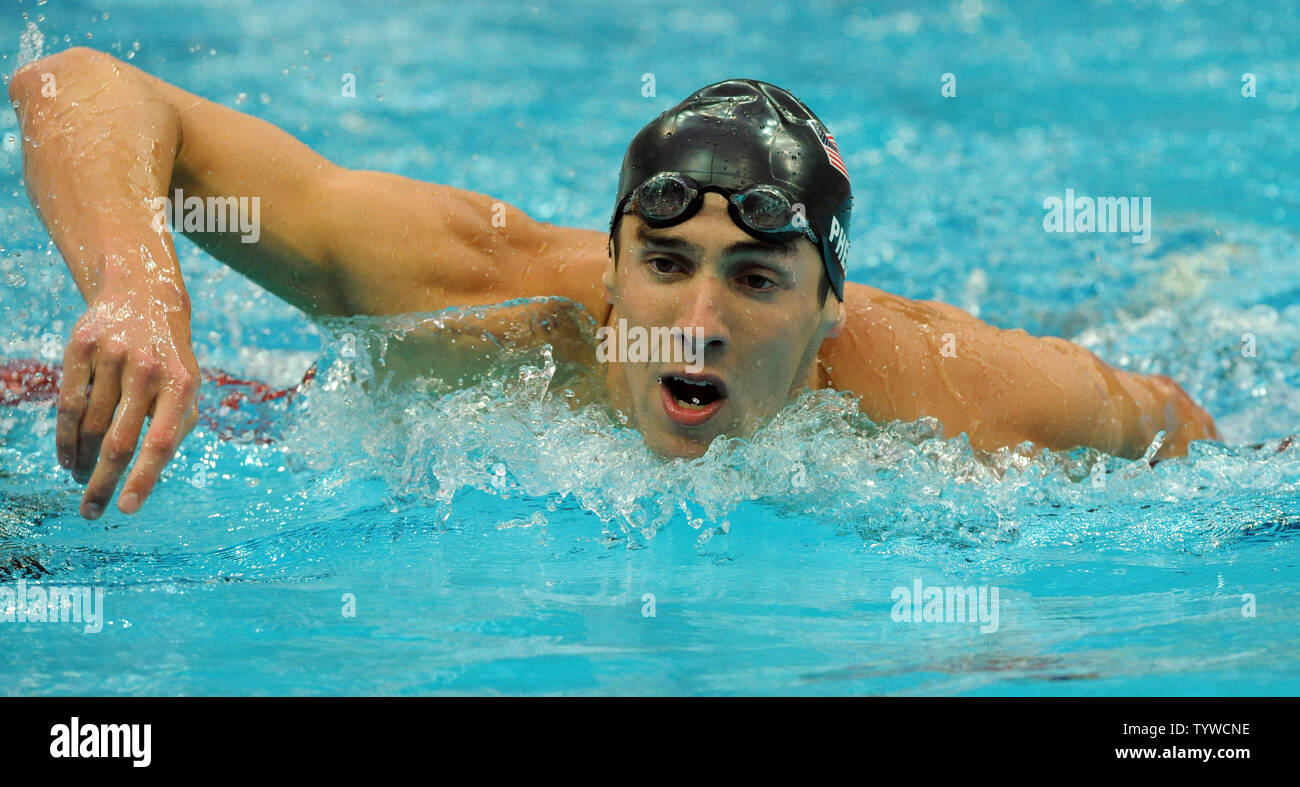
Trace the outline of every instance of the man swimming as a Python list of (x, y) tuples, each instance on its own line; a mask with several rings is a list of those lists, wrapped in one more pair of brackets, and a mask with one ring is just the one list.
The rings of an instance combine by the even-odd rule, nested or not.
[(27, 192), (88, 304), (67, 345), (57, 409), (56, 443), (59, 461), (86, 485), (80, 513), (91, 520), (101, 515), (140, 444), (118, 500), (119, 511), (137, 512), (195, 420), (199, 373), (190, 343), (189, 302), (169, 232), (155, 223), (155, 200), (177, 189), (197, 198), (259, 197), (261, 234), (250, 244), (237, 227), (206, 231), (177, 227), (214, 256), (312, 317), (423, 312), (545, 295), (567, 297), (604, 325), (672, 329), (703, 359), (699, 366), (661, 360), (607, 363), (602, 371), (610, 405), (626, 413), (652, 449), (669, 456), (698, 456), (720, 435), (746, 436), (806, 388), (850, 390), (874, 422), (936, 417), (949, 437), (965, 432), (977, 450), (1031, 443), (1056, 450), (1088, 445), (1124, 457), (1138, 457), (1165, 431), (1157, 457), (1182, 456), (1193, 439), (1219, 439), (1213, 420), (1171, 378), (1120, 371), (1065, 340), (996, 329), (949, 305), (907, 299), (843, 279), (852, 199), (848, 172), (828, 131), (808, 108), (781, 88), (751, 80), (731, 80), (703, 88), (641, 130), (627, 150), (609, 233), (547, 225), (486, 196), (389, 174), (341, 169), (272, 125), (185, 92), (104, 53), (77, 47), (30, 64), (13, 75), (9, 90), (21, 123)]

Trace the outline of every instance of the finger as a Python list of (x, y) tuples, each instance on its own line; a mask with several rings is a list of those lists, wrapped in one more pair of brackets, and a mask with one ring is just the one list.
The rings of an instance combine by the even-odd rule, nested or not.
[(60, 465), (68, 470), (74, 466), (78, 452), (77, 435), (87, 404), (87, 389), (91, 370), (89, 346), (71, 342), (65, 351), (63, 372), (57, 405), (56, 438), (57, 455)]
[(99, 458), (84, 495), (81, 508), (82, 515), (88, 519), (96, 519), (103, 513), (125, 469), (133, 456), (149, 406), (148, 397), (141, 391), (133, 395), (128, 393), (118, 410), (110, 429), (104, 438)]
[(175, 454), (180, 443), (193, 427), (198, 417), (193, 401), (193, 395), (185, 390), (179, 392), (164, 389), (157, 400), (155, 409), (135, 463), (124, 485), (118, 500), (118, 507), (121, 512), (131, 514), (136, 513), (151, 493), (162, 471)]
[(104, 438), (111, 424), (121, 397), (121, 359), (114, 356), (97, 357), (92, 374), (89, 402), (82, 417), (77, 440), (77, 451), (73, 470), (74, 478), (80, 483), (85, 483), (93, 470)]

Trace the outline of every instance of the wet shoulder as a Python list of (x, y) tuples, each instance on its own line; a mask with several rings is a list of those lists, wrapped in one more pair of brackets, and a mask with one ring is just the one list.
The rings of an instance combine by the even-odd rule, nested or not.
[(938, 321), (953, 318), (946, 311), (926, 302), (913, 300), (864, 285), (847, 283), (845, 296), (846, 324), (840, 336), (826, 341), (821, 348), (822, 384), (826, 387), (852, 392), (861, 398), (861, 408), (874, 419), (913, 418), (918, 406), (915, 382), (924, 370), (929, 346), (925, 332), (935, 328)]
[(449, 390), (476, 384), (487, 378), (515, 373), (521, 366), (554, 363), (556, 383), (594, 373), (597, 321), (583, 304), (558, 295), (515, 299), (494, 304), (379, 317), (355, 317), (321, 321), (332, 341), (325, 356), (349, 359), (380, 387), (389, 388), (416, 382), (431, 390)]
[(516, 295), (520, 297), (557, 296), (581, 305), (590, 315), (603, 324), (610, 308), (604, 297), (601, 278), (608, 260), (608, 233), (592, 230), (544, 224), (541, 234), (543, 242), (537, 251), (535, 262), (527, 267), (521, 289)]

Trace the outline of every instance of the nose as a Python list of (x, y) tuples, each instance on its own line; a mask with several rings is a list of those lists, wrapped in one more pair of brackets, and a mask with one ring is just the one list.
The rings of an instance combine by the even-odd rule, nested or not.
[(696, 353), (719, 352), (730, 346), (730, 334), (725, 317), (725, 307), (727, 295), (724, 283), (714, 276), (699, 276), (688, 294), (683, 295), (681, 316), (675, 327), (682, 329), (688, 342), (694, 342)]

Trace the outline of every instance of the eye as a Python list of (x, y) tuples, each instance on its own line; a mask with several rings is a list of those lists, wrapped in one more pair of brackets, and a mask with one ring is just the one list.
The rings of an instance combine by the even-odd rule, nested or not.
[(772, 289), (776, 287), (777, 283), (770, 278), (759, 274), (748, 274), (740, 278), (741, 282), (748, 288), (760, 291), (764, 291)]
[(662, 275), (668, 275), (679, 271), (681, 266), (677, 261), (668, 258), (660, 257), (648, 259), (646, 264), (650, 267), (653, 272)]

